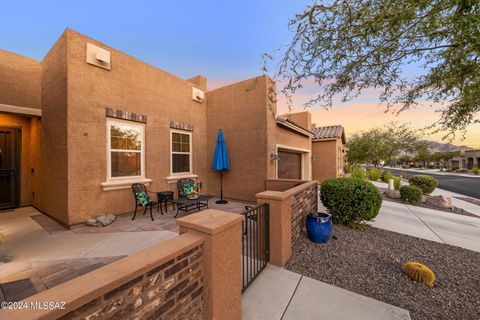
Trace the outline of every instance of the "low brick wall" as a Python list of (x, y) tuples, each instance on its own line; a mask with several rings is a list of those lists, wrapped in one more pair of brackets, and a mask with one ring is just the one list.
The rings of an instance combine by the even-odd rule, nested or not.
[(291, 218), (292, 232), (291, 230), (292, 243), (299, 238), (303, 231), (305, 227), (305, 221), (306, 217), (309, 213), (317, 210), (317, 185), (315, 184), (301, 191), (293, 196), (291, 207)]
[(107, 293), (78, 309), (67, 314), (59, 319), (133, 319), (173, 319), (177, 317), (185, 319), (202, 319), (203, 308), (202, 303), (203, 284), (202, 279), (202, 246), (198, 246), (179, 256), (164, 263), (152, 270)]
[[(278, 266), (282, 266), (291, 258), (293, 241), (299, 237), (304, 228), (305, 218), (308, 213), (317, 209), (317, 195), (318, 181), (307, 181), (288, 189), (284, 191), (269, 190), (256, 194), (257, 204), (268, 203), (270, 208), (269, 211), (270, 216), (269, 221), (270, 263)], [(279, 182), (277, 186), (283, 184), (283, 182)]]
[(35, 320), (46, 319), (175, 319), (204, 319), (204, 240), (201, 236), (188, 233), (166, 241), (135, 254), (124, 258), (72, 280), (23, 300), (25, 303), (48, 301), (65, 302), (65, 309), (41, 310), (3, 310), (0, 314), (1, 319)]

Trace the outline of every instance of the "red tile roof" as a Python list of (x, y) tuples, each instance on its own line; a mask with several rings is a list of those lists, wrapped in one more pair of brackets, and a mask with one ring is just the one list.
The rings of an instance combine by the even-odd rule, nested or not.
[(345, 137), (344, 130), (343, 126), (339, 125), (333, 125), (335, 126), (330, 126), (318, 127), (311, 129), (314, 134), (314, 140), (317, 139), (328, 139), (337, 138), (342, 139), (343, 143), (345, 143)]

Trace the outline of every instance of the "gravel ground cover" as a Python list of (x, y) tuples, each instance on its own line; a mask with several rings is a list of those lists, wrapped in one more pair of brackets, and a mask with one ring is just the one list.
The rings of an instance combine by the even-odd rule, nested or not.
[[(432, 209), (450, 213), (468, 216), (473, 217), (480, 218), (480, 217), (476, 215), (461, 208), (455, 207), (455, 206), (451, 209), (434, 206), (433, 205), (422, 202), (418, 203), (420, 204), (414, 205), (417, 206)], [(400, 203), (405, 203), (400, 199), (396, 199), (387, 197), (384, 193), (385, 192), (389, 190), (385, 188), (378, 188), (382, 196), (383, 200), (388, 201), (390, 201)]]
[[(321, 281), (409, 310), (412, 318), (416, 320), (442, 319), (457, 320), (480, 319), (480, 253), (460, 248), (371, 227), (366, 231), (356, 231), (340, 225), (334, 225), (334, 237), (326, 244), (313, 244), (304, 233), (294, 244), (292, 258), (285, 267), (290, 270)], [(415, 261), (426, 264), (435, 272), (436, 281), (433, 287), (417, 283), (406, 277), (401, 270), (402, 264), (408, 261)]]

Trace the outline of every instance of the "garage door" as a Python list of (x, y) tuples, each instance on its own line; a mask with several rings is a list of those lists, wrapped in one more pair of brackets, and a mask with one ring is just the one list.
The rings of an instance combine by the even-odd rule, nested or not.
[(301, 153), (297, 153), (285, 151), (279, 151), (278, 154), (279, 158), (278, 163), (278, 179), (296, 179), (300, 180), (301, 178), (302, 160)]

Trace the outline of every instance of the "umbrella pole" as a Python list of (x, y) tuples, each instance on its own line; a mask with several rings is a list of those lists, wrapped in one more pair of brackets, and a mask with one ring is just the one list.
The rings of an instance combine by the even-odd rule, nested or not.
[(220, 177), (221, 189), (220, 191), (221, 195), (221, 199), (216, 201), (217, 204), (225, 204), (229, 202), (223, 199), (223, 170), (221, 170), (220, 173)]

